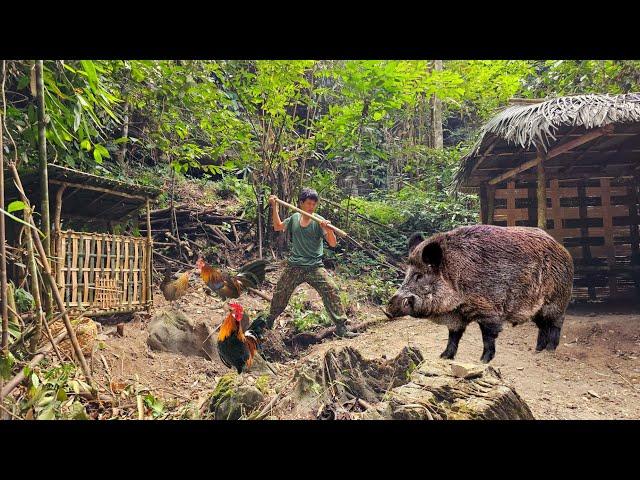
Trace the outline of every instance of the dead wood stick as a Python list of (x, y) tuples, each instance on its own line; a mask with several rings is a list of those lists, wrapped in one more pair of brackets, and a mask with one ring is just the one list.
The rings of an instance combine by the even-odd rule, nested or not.
[(256, 289), (250, 287), (249, 286), (248, 291), (257, 295), (270, 303), (272, 300), (273, 299), (266, 294)]
[(346, 210), (351, 214), (356, 216), (366, 221), (384, 228), (395, 232), (396, 229), (388, 225), (383, 224), (377, 221), (356, 212), (347, 210), (348, 209), (344, 207), (338, 203), (330, 200), (326, 198), (323, 198), (322, 201), (334, 206), (342, 210)]
[(267, 415), (273, 408), (278, 401), (283, 397), (286, 392), (287, 387), (288, 387), (295, 381), (295, 376), (294, 376), (283, 386), (278, 394), (274, 396), (274, 398), (252, 419), (256, 420), (260, 420), (267, 416)]
[(221, 240), (222, 240), (225, 245), (230, 248), (234, 249), (237, 246), (232, 242), (229, 239), (220, 229), (213, 225), (210, 225), (206, 224), (207, 227)]
[(165, 261), (172, 262), (188, 267), (192, 269), (194, 268), (194, 265), (191, 265), (181, 261), (181, 260), (171, 258), (161, 254), (156, 251), (154, 251), (154, 255), (159, 257), (165, 260)]
[[(276, 198), (275, 201), (280, 204), (301, 214), (319, 223), (325, 220), (314, 214), (310, 214), (299, 208), (293, 205)], [(327, 227), (332, 230), (336, 233), (342, 236), (349, 236), (346, 232), (337, 227), (333, 225), (328, 225)]]

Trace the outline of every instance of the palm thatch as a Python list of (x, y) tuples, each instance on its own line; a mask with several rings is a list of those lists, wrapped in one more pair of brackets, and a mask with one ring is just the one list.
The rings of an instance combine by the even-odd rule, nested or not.
[(588, 130), (612, 124), (640, 123), (640, 92), (618, 95), (596, 94), (559, 97), (540, 103), (528, 105), (514, 105), (506, 108), (485, 124), (480, 133), (480, 137), (470, 152), (463, 158), (454, 182), (459, 186), (470, 176), (479, 158), (489, 152), (497, 142), (505, 143), (515, 150), (521, 149), (525, 151), (535, 147), (547, 150), (557, 139), (556, 135), (562, 127), (581, 127)]

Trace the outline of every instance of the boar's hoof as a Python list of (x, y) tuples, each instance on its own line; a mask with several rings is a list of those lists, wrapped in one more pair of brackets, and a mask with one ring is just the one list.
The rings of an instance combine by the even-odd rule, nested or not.
[(495, 350), (484, 350), (480, 360), (483, 363), (488, 363), (494, 358), (495, 354)]
[(440, 355), (440, 358), (445, 359), (451, 360), (454, 359), (456, 352), (454, 352), (450, 351), (447, 347)]

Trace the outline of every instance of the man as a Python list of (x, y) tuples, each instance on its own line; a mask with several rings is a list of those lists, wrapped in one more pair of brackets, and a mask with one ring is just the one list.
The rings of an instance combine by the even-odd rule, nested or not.
[[(305, 282), (315, 289), (320, 295), (329, 316), (336, 326), (335, 332), (337, 336), (351, 338), (357, 335), (347, 331), (346, 325), (347, 318), (340, 300), (336, 286), (323, 266), (322, 258), (323, 252), (323, 238), (331, 248), (336, 246), (337, 240), (334, 231), (329, 228), (330, 222), (323, 218), (321, 224), (297, 212), (282, 221), (280, 218), (276, 202), (276, 197), (272, 195), (268, 198), (272, 211), (273, 226), (275, 231), (291, 231), (291, 254), (287, 261), (287, 265), (278, 282), (272, 299), (268, 321), (269, 329), (273, 326), (276, 319), (285, 309), (295, 288)], [(299, 195), (299, 208), (308, 213), (312, 214), (317, 206), (319, 198), (315, 190), (305, 187)]]

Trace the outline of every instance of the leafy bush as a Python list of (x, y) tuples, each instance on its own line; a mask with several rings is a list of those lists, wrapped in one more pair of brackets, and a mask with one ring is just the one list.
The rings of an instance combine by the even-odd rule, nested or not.
[(299, 294), (293, 296), (290, 303), (290, 307), (292, 312), (292, 320), (295, 330), (299, 332), (307, 331), (319, 326), (328, 326), (332, 323), (324, 309), (319, 312), (312, 310), (310, 303), (304, 299), (303, 295), (299, 293)]
[(27, 291), (21, 288), (17, 288), (14, 294), (15, 301), (18, 313), (23, 313), (30, 312), (35, 306), (35, 301), (32, 295)]
[(29, 382), (29, 386), (26, 397), (19, 402), (20, 411), (26, 414), (26, 418), (32, 417), (36, 419), (46, 420), (59, 419), (88, 419), (86, 411), (80, 400), (80, 394), (90, 392), (90, 387), (79, 378), (79, 373), (76, 366), (71, 363), (64, 363), (49, 369), (41, 370), (32, 370), (25, 366), (25, 375)]

